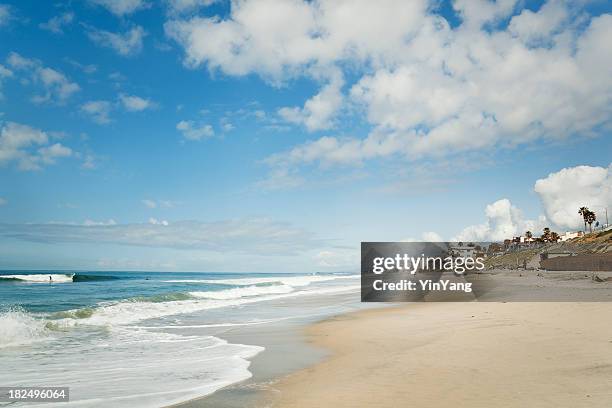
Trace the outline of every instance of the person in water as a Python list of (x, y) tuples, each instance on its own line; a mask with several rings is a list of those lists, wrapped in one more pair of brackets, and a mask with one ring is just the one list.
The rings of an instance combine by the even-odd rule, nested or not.
[(52, 277), (50, 274), (49, 276), (49, 280), (51, 283), (52, 279)]

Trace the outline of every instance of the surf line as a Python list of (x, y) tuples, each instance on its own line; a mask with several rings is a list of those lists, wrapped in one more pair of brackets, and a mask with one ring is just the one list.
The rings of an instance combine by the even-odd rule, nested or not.
[(386, 282), (383, 280), (375, 280), (373, 283), (373, 289), (377, 291), (414, 291), (418, 290), (435, 291), (459, 291), (468, 293), (472, 292), (472, 282), (453, 282), (447, 279), (445, 280), (434, 281), (430, 279), (419, 279), (418, 281), (408, 280), (404, 279), (396, 282)]

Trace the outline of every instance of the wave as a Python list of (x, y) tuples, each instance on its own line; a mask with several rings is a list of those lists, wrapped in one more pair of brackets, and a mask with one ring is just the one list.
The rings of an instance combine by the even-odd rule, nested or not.
[(74, 274), (16, 274), (12, 275), (0, 275), (0, 281), (19, 281), (35, 283), (63, 283), (72, 282)]
[(100, 275), (92, 275), (77, 273), (63, 274), (51, 273), (53, 274), (43, 273), (37, 273), (35, 274), (22, 274), (0, 275), (0, 282), (18, 282), (41, 283), (60, 283), (81, 282), (104, 281), (122, 279), (122, 278), (116, 276)]
[[(90, 316), (79, 318), (70, 317), (54, 320), (54, 327), (58, 329), (71, 327), (77, 325), (113, 326), (120, 325), (126, 325), (145, 320), (181, 314), (192, 313), (205, 310), (236, 306), (258, 302), (298, 296), (332, 294), (355, 290), (359, 289), (360, 285), (352, 285), (329, 288), (323, 288), (312, 290), (291, 291), (287, 288), (280, 289), (275, 293), (266, 292), (266, 288), (279, 288), (274, 286), (268, 287), (238, 288), (220, 291), (200, 292), (189, 292), (190, 299), (184, 300), (176, 300), (156, 302), (151, 302), (149, 297), (139, 301), (132, 299), (110, 304), (101, 305), (95, 308)], [(237, 289), (248, 289), (239, 293)], [(77, 313), (77, 310), (64, 313)], [(257, 289), (260, 294), (254, 294)]]
[(196, 279), (174, 280), (168, 280), (163, 282), (170, 283), (202, 283), (228, 285), (243, 286), (274, 284), (278, 284), (287, 285), (295, 287), (300, 287), (307, 286), (314, 283), (329, 281), (340, 279), (356, 279), (360, 277), (360, 275), (308, 275), (304, 276), (285, 276), (273, 277), (222, 279), (224, 278), (214, 279)]
[[(59, 382), (71, 385), (70, 406), (88, 407), (111, 406), (122, 406), (136, 408), (169, 406), (198, 397), (210, 394), (216, 390), (251, 377), (249, 369), (250, 359), (265, 349), (259, 346), (230, 343), (214, 336), (185, 336), (177, 334), (130, 329), (123, 327), (110, 330), (103, 336), (76, 337), (70, 341), (48, 347), (42, 352), (36, 352), (36, 358), (23, 359), (23, 353), (8, 353), (2, 357), (2, 369), (0, 373), (0, 384), (31, 383), (53, 384)], [(83, 360), (96, 362), (94, 364), (83, 364)], [(54, 404), (40, 404), (41, 407)]]
[(73, 275), (72, 280), (74, 282), (79, 282), (100, 281), (104, 281), (122, 279), (122, 278), (116, 276), (100, 275), (89, 275), (77, 273)]
[(25, 345), (41, 339), (48, 335), (49, 331), (44, 320), (37, 319), (22, 309), (18, 308), (14, 308), (7, 311), (0, 313), (0, 349), (5, 347)]
[(223, 300), (230, 299), (238, 299), (240, 298), (257, 296), (269, 294), (283, 294), (292, 292), (295, 289), (291, 286), (285, 285), (279, 285), (275, 286), (249, 286), (217, 291), (200, 291), (188, 292), (192, 297), (202, 298)]

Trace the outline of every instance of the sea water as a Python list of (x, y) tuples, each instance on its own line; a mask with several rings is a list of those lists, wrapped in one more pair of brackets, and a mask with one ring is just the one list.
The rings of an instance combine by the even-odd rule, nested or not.
[(250, 359), (265, 349), (259, 344), (233, 344), (222, 338), (223, 328), (271, 324), (317, 312), (317, 299), (326, 297), (326, 313), (334, 310), (334, 295), (358, 299), (358, 276), (346, 274), (314, 274), (304, 275), (282, 274), (84, 272), (72, 273), (0, 271), (0, 386), (70, 386), (70, 406), (122, 406), (137, 407), (165, 406), (209, 394), (223, 387), (250, 378)]

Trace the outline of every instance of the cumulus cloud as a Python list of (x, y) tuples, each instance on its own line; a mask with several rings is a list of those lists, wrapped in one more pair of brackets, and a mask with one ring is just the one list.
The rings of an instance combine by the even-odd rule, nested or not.
[(62, 34), (65, 26), (69, 25), (73, 22), (74, 18), (74, 12), (65, 12), (48, 20), (47, 22), (39, 24), (40, 28), (51, 32), (57, 34)]
[(123, 33), (117, 33), (91, 28), (89, 30), (88, 35), (90, 39), (98, 45), (112, 49), (122, 56), (131, 56), (140, 52), (143, 47), (143, 40), (146, 35), (145, 31), (141, 26), (137, 26)]
[(297, 107), (284, 107), (279, 109), (278, 114), (285, 120), (291, 123), (304, 125), (310, 131), (322, 130), (331, 128), (333, 124), (333, 117), (342, 106), (343, 98), (341, 88), (343, 81), (338, 78), (334, 78), (330, 82), (321, 89), (319, 93), (306, 101), (303, 108)]
[(423, 241), (428, 242), (442, 242), (444, 241), (442, 237), (437, 233), (432, 231), (428, 231), (423, 233), (422, 236)]
[(509, 199), (501, 199), (486, 206), (485, 212), (486, 220), (483, 224), (469, 226), (463, 229), (452, 241), (501, 241), (518, 236), (529, 230), (535, 234), (543, 229), (546, 225), (546, 219), (542, 216), (535, 220), (528, 220), (524, 218), (522, 211), (513, 205)]
[(141, 111), (152, 108), (154, 104), (150, 99), (146, 99), (138, 96), (133, 95), (119, 94), (119, 99), (124, 108), (129, 111), (136, 112)]
[(109, 101), (101, 100), (93, 100), (85, 103), (80, 107), (81, 111), (85, 113), (90, 116), (93, 121), (99, 124), (106, 124), (111, 123), (110, 114), (112, 107), (111, 103)]
[(521, 235), (528, 230), (537, 235), (546, 227), (552, 228), (560, 232), (579, 229), (583, 226), (583, 219), (578, 213), (578, 209), (583, 206), (589, 207), (598, 217), (602, 222), (605, 218), (605, 208), (612, 208), (612, 164), (606, 168), (594, 166), (579, 166), (563, 169), (557, 172), (550, 173), (547, 177), (537, 180), (534, 186), (534, 190), (538, 195), (543, 206), (544, 214), (539, 216), (534, 220), (526, 219), (521, 210), (514, 206), (509, 199), (504, 198), (486, 206), (485, 213), (486, 219), (485, 223), (468, 226), (452, 239), (456, 241), (499, 241)]
[(155, 225), (159, 225), (168, 226), (169, 224), (169, 222), (165, 220), (159, 220), (155, 218), (152, 217), (148, 219), (149, 224)]
[[(398, 155), (410, 160), (469, 151), (511, 147), (539, 140), (561, 140), (582, 135), (596, 135), (611, 127), (612, 100), (612, 14), (590, 16), (578, 5), (558, 0), (546, 1), (539, 9), (527, 10), (522, 2), (511, 0), (464, 0), (452, 2), (461, 22), (457, 27), (451, 27), (446, 19), (431, 9), (426, 1), (364, 1), (247, 0), (232, 3), (228, 17), (174, 18), (165, 24), (166, 33), (184, 48), (187, 67), (205, 67), (232, 75), (257, 74), (275, 84), (291, 78), (305, 76), (321, 82), (321, 89), (301, 106), (282, 107), (278, 112), (286, 121), (303, 125), (309, 130), (329, 129), (335, 116), (344, 107), (361, 109), (371, 129), (366, 134), (343, 137), (328, 135), (274, 155), (268, 162), (296, 166), (313, 163), (326, 165), (356, 163)], [(346, 86), (348, 93), (343, 96), (342, 87), (318, 73), (336, 70), (346, 78), (358, 78)]]
[(72, 156), (74, 152), (70, 148), (58, 143), (50, 143), (52, 137), (47, 133), (41, 130), (22, 124), (11, 122), (6, 122), (0, 130), (0, 167), (15, 161), (20, 170), (39, 170), (45, 165), (55, 164), (57, 159)]
[(557, 172), (549, 174), (546, 178), (540, 179), (535, 183), (534, 191), (539, 195), (546, 215), (555, 225), (566, 228), (575, 229), (582, 227), (584, 222), (578, 212), (579, 207), (585, 206), (595, 212), (599, 220), (605, 221), (605, 208), (612, 211), (612, 164), (606, 168), (593, 166), (580, 166), (569, 168), (565, 168)]
[(43, 93), (33, 96), (31, 100), (35, 103), (44, 103), (48, 102), (61, 104), (66, 102), (72, 95), (80, 90), (79, 85), (71, 81), (61, 72), (43, 65), (40, 61), (24, 57), (15, 52), (11, 52), (7, 60), (7, 64), (15, 70), (29, 75), (33, 82), (41, 86)]
[(99, 124), (109, 124), (112, 120), (110, 116), (111, 112), (121, 107), (128, 112), (138, 112), (153, 108), (157, 105), (152, 100), (133, 95), (119, 94), (115, 103), (105, 100), (97, 100), (89, 101), (80, 106), (81, 111), (90, 116), (93, 121)]
[(207, 138), (214, 136), (214, 131), (211, 125), (203, 124), (205, 125), (198, 125), (193, 121), (181, 121), (176, 125), (176, 129), (180, 131), (185, 139), (195, 141), (201, 140)]
[(386, 0), (377, 2), (363, 1), (325, 1), (309, 2), (298, 0), (258, 0), (232, 3), (230, 15), (227, 19), (197, 17), (185, 20), (172, 20), (165, 25), (166, 33), (185, 48), (185, 64), (194, 67), (205, 65), (232, 75), (244, 75), (254, 71), (266, 77), (277, 79), (303, 71), (310, 64), (326, 66), (340, 59), (354, 58), (365, 60), (373, 57), (380, 59), (390, 56), (419, 25), (427, 7), (427, 1), (400, 1)]
[(566, 22), (570, 15), (563, 2), (554, 0), (543, 5), (539, 11), (524, 10), (518, 15), (512, 18), (508, 28), (509, 32), (514, 36), (519, 38), (523, 43), (532, 45), (545, 44), (550, 44), (553, 34), (558, 33), (561, 29), (561, 25)]
[(90, 0), (90, 2), (97, 5), (102, 6), (108, 10), (112, 13), (118, 16), (123, 16), (134, 12), (141, 9), (145, 8), (149, 6), (148, 2), (144, 0)]
[(302, 251), (318, 247), (322, 244), (308, 232), (286, 223), (258, 218), (256, 219), (233, 220), (214, 222), (186, 221), (167, 222), (156, 220), (144, 223), (118, 224), (113, 221), (99, 223), (92, 221), (82, 224), (0, 224), (0, 236), (24, 240), (30, 242), (53, 243), (87, 243), (140, 246), (144, 247), (205, 250), (221, 252), (246, 252), (270, 255), (291, 254), (298, 254)]

